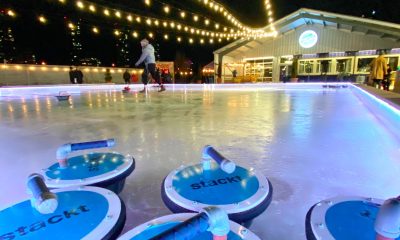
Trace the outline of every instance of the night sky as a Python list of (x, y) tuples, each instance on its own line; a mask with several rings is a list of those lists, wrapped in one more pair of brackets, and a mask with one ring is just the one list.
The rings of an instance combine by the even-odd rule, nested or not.
[[(70, 64), (70, 57), (71, 43), (66, 24), (69, 20), (76, 21), (81, 18), (83, 52), (82, 57), (95, 57), (101, 59), (102, 65), (109, 66), (117, 61), (116, 38), (113, 34), (114, 29), (122, 29), (126, 27), (142, 32), (149, 30), (144, 24), (131, 26), (127, 23), (106, 18), (100, 14), (92, 14), (80, 11), (73, 5), (73, 1), (65, 1), (70, 3), (63, 6), (56, 0), (0, 0), (0, 9), (12, 9), (19, 15), (13, 19), (4, 16), (0, 17), (0, 27), (12, 26), (14, 33), (17, 51), (17, 55), (35, 54), (38, 61), (45, 61), (49, 64)], [(400, 1), (378, 0), (278, 0), (271, 0), (274, 20), (279, 19), (297, 10), (302, 7), (357, 16), (362, 16), (391, 22), (400, 23)], [(207, 44), (202, 45), (198, 44), (191, 45), (186, 42), (178, 44), (172, 39), (165, 41), (162, 37), (162, 33), (152, 29), (156, 36), (151, 42), (159, 45), (160, 61), (174, 61), (177, 55), (188, 58), (194, 63), (193, 68), (195, 70), (213, 60), (213, 51), (229, 43), (225, 41), (221, 43)], [(143, 0), (132, 0), (104, 1), (94, 0), (92, 2), (142, 15), (166, 19), (162, 9), (162, 4), (168, 4), (186, 11), (204, 15), (221, 23), (228, 25), (222, 17), (211, 14), (196, 0), (179, 1), (181, 0), (160, 1), (152, 0), (152, 8), (145, 7)], [(244, 24), (254, 27), (264, 27), (267, 21), (265, 13), (264, 0), (222, 0), (218, 2), (224, 5), (236, 17)], [(132, 65), (140, 55), (141, 49), (139, 44), (140, 38), (136, 39), (130, 36), (129, 41), (131, 51)], [(36, 19), (41, 13), (49, 19), (46, 25), (40, 24)], [(95, 35), (90, 31), (94, 25), (99, 27), (101, 34)], [(169, 19), (180, 19), (170, 14)], [(173, 38), (174, 31), (170, 32), (170, 37)], [(185, 40), (187, 35), (180, 34)]]

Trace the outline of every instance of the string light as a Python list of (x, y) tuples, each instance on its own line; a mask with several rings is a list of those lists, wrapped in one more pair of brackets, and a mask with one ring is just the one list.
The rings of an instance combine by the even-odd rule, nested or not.
[(98, 34), (99, 32), (98, 28), (97, 27), (93, 27), (92, 30), (94, 33)]
[(168, 40), (169, 38), (169, 37), (166, 33), (164, 36), (164, 39)]
[(47, 19), (43, 16), (39, 16), (38, 18), (39, 22), (43, 23), (44, 25), (47, 21)]
[(164, 8), (164, 12), (168, 14), (170, 11), (170, 10), (169, 6), (165, 6)]
[(76, 4), (78, 8), (83, 9), (84, 7), (84, 5), (81, 1), (77, 1)]
[[(212, 9), (217, 12), (219, 11), (221, 14), (223, 16), (228, 20), (231, 22), (240, 29), (245, 29), (253, 33), (257, 32), (258, 31), (265, 33), (267, 32), (263, 29), (253, 29), (249, 27), (244, 27), (243, 24), (230, 13), (225, 8), (225, 7), (212, 0), (203, 0), (203, 3), (209, 6), (211, 10)], [(264, 3), (265, 3), (266, 13), (268, 21), (268, 25), (269, 24), (272, 31), (274, 32), (275, 30), (273, 26), (273, 20), (274, 20), (272, 15), (273, 13), (271, 9), (271, 5), (269, 0), (265, 0)], [(198, 1), (201, 2), (200, 0)], [(276, 33), (271, 33), (274, 34)]]
[[(230, 28), (230, 32), (238, 35), (235, 36), (257, 37), (257, 38), (261, 37), (274, 36), (274, 34), (266, 32), (262, 29), (252, 29), (244, 26), (227, 11), (222, 6), (211, 0), (207, 0), (208, 6), (212, 7), (213, 10), (219, 11), (221, 15), (225, 15), (235, 27), (234, 28)], [(95, 12), (97, 7), (98, 8), (103, 8), (103, 14), (110, 17), (110, 10), (105, 7), (100, 6), (99, 4), (96, 8), (96, 5), (85, 0), (78, 0), (75, 5), (79, 8), (83, 7), (87, 5), (90, 11)], [(192, 34), (195, 32), (198, 36), (202, 30), (203, 31), (203, 35), (222, 38), (226, 38), (228, 37), (220, 32), (214, 32), (204, 31), (204, 29), (199, 29), (191, 30), (194, 28), (190, 28), (190, 33)], [(177, 22), (171, 21), (167, 24), (164, 20), (162, 25), (166, 28), (168, 24), (173, 30), (176, 25), (176, 31), (180, 31), (183, 29), (188, 32), (190, 26), (181, 25), (181, 24)], [(112, 10), (117, 18), (120, 18), (124, 15), (129, 22), (133, 22), (133, 16), (129, 13), (123, 11), (119, 11), (116, 9), (112, 9)], [(155, 27), (159, 25), (158, 19), (154, 18), (146, 18), (146, 23), (150, 26), (154, 23)], [(181, 18), (186, 17), (186, 12), (179, 9), (179, 13)], [(170, 13), (170, 8), (167, 4), (163, 8), (164, 12)], [(141, 17), (136, 14), (135, 15), (136, 22), (141, 23)], [(218, 31), (220, 28), (220, 24), (216, 23), (212, 26)], [(193, 14), (193, 19), (196, 23), (199, 19), (198, 15)], [(210, 20), (205, 18), (204, 22), (206, 26), (210, 25)], [(228, 31), (228, 27), (223, 27), (224, 32)], [(270, 30), (275, 31), (275, 27), (271, 26)], [(270, 17), (268, 19), (271, 23), (274, 19)], [(273, 12), (270, 10), (266, 13), (270, 14)], [(233, 35), (229, 35), (228, 38), (234, 37)], [(269, 2), (266, 6), (270, 7)]]
[(72, 31), (75, 27), (76, 26), (72, 23), (68, 23), (68, 26)]
[(14, 11), (12, 10), (8, 10), (7, 13), (7, 15), (11, 17), (15, 17), (16, 15)]
[(94, 5), (90, 5), (89, 8), (90, 11), (92, 12), (96, 12), (96, 9)]
[[(208, 6), (212, 11), (215, 11), (223, 16), (228, 19), (231, 24), (235, 26), (235, 30), (240, 34), (245, 31), (246, 36), (255, 36), (260, 31), (266, 33), (265, 29), (253, 29), (248, 27), (244, 27), (242, 23), (235, 18), (228, 10), (226, 10), (224, 6), (218, 3), (213, 0), (202, 0), (204, 4)], [(270, 25), (270, 30), (275, 31), (275, 30), (272, 24), (273, 20), (271, 6), (269, 0), (264, 0), (267, 16), (268, 21)], [(78, 0), (76, 3), (77, 7), (81, 9), (85, 8), (85, 5), (88, 6), (90, 11), (95, 12), (96, 10), (93, 4), (86, 0)], [(170, 6), (164, 5), (163, 9), (166, 14), (170, 14), (171, 10)], [(182, 19), (186, 17), (186, 12), (182, 10), (177, 8)], [(105, 7), (104, 13), (106, 16), (110, 16), (109, 10)], [(199, 17), (193, 13), (193, 19), (196, 23), (199, 19)], [(145, 4), (150, 7), (151, 4), (151, 0), (144, 0)], [(120, 18), (122, 14), (118, 10), (115, 14), (117, 18)], [(205, 19), (205, 25), (209, 25), (211, 20)], [(214, 28), (218, 30), (220, 25), (217, 23), (213, 26), (217, 26)], [(63, 0), (59, 0), (59, 2), (66, 2)], [(128, 18), (128, 21), (132, 21), (130, 18)]]

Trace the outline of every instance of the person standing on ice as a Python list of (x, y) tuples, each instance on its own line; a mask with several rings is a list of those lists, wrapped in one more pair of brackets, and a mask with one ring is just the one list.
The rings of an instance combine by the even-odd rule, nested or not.
[(139, 92), (145, 92), (146, 90), (146, 86), (148, 82), (148, 74), (150, 73), (152, 78), (159, 84), (160, 88), (159, 92), (165, 91), (166, 90), (161, 81), (160, 77), (156, 72), (155, 56), (154, 52), (154, 48), (149, 42), (146, 38), (142, 39), (140, 43), (142, 48), (142, 53), (139, 59), (135, 64), (136, 67), (140, 65), (143, 61), (145, 64), (145, 68), (142, 74), (142, 81), (144, 85), (144, 89)]

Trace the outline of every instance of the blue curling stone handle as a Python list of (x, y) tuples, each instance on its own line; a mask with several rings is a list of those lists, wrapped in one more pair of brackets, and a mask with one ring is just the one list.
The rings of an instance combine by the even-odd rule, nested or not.
[(204, 204), (215, 205), (219, 205), (234, 204), (246, 200), (255, 194), (259, 188), (259, 182), (256, 176), (249, 171), (238, 165), (233, 173), (229, 174), (220, 169), (217, 164), (213, 163), (211, 169), (203, 172), (202, 165), (200, 164), (187, 167), (176, 173), (173, 177), (172, 184), (176, 192), (186, 199)]
[(116, 169), (123, 164), (125, 158), (122, 154), (108, 153), (93, 153), (89, 154), (73, 157), (68, 159), (68, 168), (60, 168), (58, 162), (49, 167), (45, 174), (48, 178), (52, 179), (67, 180), (76, 180), (94, 177), (110, 172)]
[(90, 191), (66, 191), (56, 193), (59, 203), (57, 210), (53, 213), (49, 214), (41, 214), (32, 207), (30, 200), (23, 201), (10, 207), (0, 211), (0, 240), (23, 239), (32, 239), (36, 240), (51, 239), (81, 239), (91, 232), (104, 220), (109, 209), (109, 201), (101, 194)]
[[(170, 222), (168, 223), (154, 225), (148, 228), (144, 231), (130, 239), (132, 240), (147, 240), (158, 235), (159, 234), (179, 224), (181, 222)], [(212, 240), (213, 238), (212, 234), (209, 232), (205, 232), (201, 234), (200, 234), (191, 240)], [(228, 235), (228, 240), (241, 240), (242, 238), (233, 232), (231, 230)]]

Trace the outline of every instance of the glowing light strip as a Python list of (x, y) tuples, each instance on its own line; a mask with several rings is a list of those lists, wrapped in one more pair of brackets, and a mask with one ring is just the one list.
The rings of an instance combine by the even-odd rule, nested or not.
[(361, 88), (354, 85), (352, 86), (356, 88), (364, 94), (371, 98), (389, 110), (397, 115), (398, 115), (400, 121), (400, 110), (387, 102), (377, 97)]

